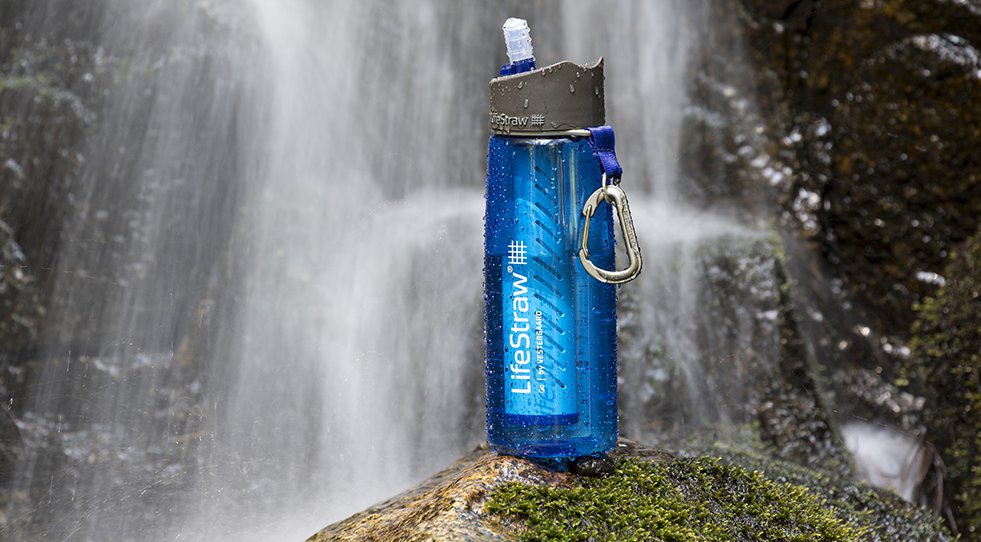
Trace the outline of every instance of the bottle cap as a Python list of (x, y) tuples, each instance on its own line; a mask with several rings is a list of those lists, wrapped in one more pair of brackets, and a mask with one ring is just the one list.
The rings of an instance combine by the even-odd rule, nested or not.
[(605, 102), (603, 58), (592, 64), (581, 65), (566, 61), (523, 73), (495, 78), (490, 81), (490, 106), (489, 113), (491, 130), (496, 134), (529, 137), (550, 135), (571, 130), (578, 130), (605, 124)]

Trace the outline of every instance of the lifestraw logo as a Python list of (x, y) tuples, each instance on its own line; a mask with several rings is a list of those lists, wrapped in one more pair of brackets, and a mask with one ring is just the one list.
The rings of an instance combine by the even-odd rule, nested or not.
[(523, 127), (528, 125), (529, 121), (529, 117), (527, 116), (520, 117), (507, 115), (508, 114), (502, 113), (492, 112), (490, 114), (490, 124), (493, 126), (518, 126)]
[(532, 346), (529, 317), (530, 304), (528, 297), (527, 277), (515, 271), (515, 266), (525, 266), (527, 262), (527, 247), (523, 241), (511, 241), (508, 247), (508, 264), (507, 271), (511, 278), (511, 304), (505, 310), (511, 309), (511, 326), (508, 330), (508, 344), (512, 350), (512, 358), (508, 366), (511, 382), (508, 390), (513, 394), (528, 394), (532, 392), (531, 373), (532, 356), (530, 350)]
[(513, 241), (509, 244), (508, 263), (510, 265), (526, 265), (527, 261), (526, 260), (527, 249), (524, 242), (517, 241)]

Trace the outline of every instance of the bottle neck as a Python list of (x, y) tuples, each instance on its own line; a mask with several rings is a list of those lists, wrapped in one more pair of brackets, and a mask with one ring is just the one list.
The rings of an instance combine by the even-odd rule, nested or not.
[(534, 57), (533, 57), (510, 63), (502, 66), (499, 73), (500, 76), (514, 75), (531, 71), (536, 68), (536, 62)]

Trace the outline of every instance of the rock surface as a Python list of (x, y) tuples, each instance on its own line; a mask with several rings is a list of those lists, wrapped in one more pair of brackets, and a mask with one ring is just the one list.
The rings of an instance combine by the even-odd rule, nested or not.
[(623, 440), (606, 461), (608, 467), (559, 473), (525, 460), (497, 455), (483, 445), (415, 488), (328, 527), (313, 536), (307, 541), (535, 540), (826, 540), (943, 541), (951, 538), (926, 510), (907, 504), (895, 496), (830, 477), (809, 469), (732, 451), (721, 453), (726, 459), (707, 457), (677, 457), (665, 452)]
[(844, 463), (844, 448), (831, 411), (824, 399), (827, 383), (809, 353), (799, 324), (802, 318), (790, 301), (787, 261), (778, 235), (734, 230), (719, 236), (707, 236), (696, 241), (659, 239), (658, 258), (649, 263), (648, 275), (620, 292), (618, 343), (620, 390), (621, 431), (628, 437), (644, 441), (687, 438), (696, 430), (706, 434), (725, 435), (751, 426), (759, 442), (773, 450), (773, 456), (808, 466), (826, 466), (831, 462)]
[[(839, 424), (855, 419), (870, 420), (936, 443), (955, 487), (969, 468), (963, 458), (967, 438), (951, 420), (963, 418), (964, 394), (953, 385), (970, 358), (928, 355), (924, 341), (946, 351), (956, 339), (938, 327), (925, 338), (929, 312), (912, 310), (917, 305), (949, 308), (966, 306), (969, 290), (951, 288), (945, 267), (952, 252), (976, 232), (981, 211), (981, 101), (971, 98), (981, 95), (981, 4), (976, 0), (882, 0), (876, 1), (780, 0), (734, 0), (713, 11), (715, 34), (705, 41), (695, 70), (694, 97), (706, 111), (693, 108), (682, 147), (695, 149), (682, 160), (693, 181), (686, 185), (690, 198), (706, 207), (728, 206), (778, 214), (790, 266), (790, 292), (809, 348), (831, 379), (829, 403), (835, 405)], [(932, 375), (909, 387), (895, 385), (907, 365), (922, 367), (930, 361)], [(754, 69), (741, 72), (716, 52), (736, 43)], [(957, 510), (952, 525), (980, 524), (977, 514), (955, 503), (958, 498), (947, 486), (947, 502)], [(981, 540), (981, 534), (964, 531), (966, 540)], [(946, 294), (938, 292), (947, 278)]]
[(965, 540), (978, 540), (981, 536), (981, 465), (977, 462), (981, 447), (981, 323), (981, 235), (977, 235), (954, 252), (944, 274), (945, 283), (936, 296), (925, 300), (917, 309), (918, 318), (913, 328), (912, 352), (907, 376), (899, 381), (927, 398), (923, 413), (928, 429), (926, 437), (941, 453), (946, 469), (942, 487), (952, 516)]
[[(916, 272), (940, 272), (949, 251), (974, 233), (981, 204), (981, 163), (975, 150), (981, 141), (981, 104), (965, 97), (981, 94), (979, 42), (981, 23), (981, 4), (973, 0), (898, 0), (833, 2), (818, 0), (738, 0), (727, 28), (742, 29), (748, 55), (757, 68), (745, 91), (757, 93), (766, 143), (759, 146), (767, 153), (758, 157), (764, 173), (756, 190), (779, 194), (789, 224), (809, 238), (842, 283), (842, 290), (867, 312), (867, 324), (882, 334), (906, 336), (913, 318), (911, 306), (934, 291), (937, 285)], [(738, 193), (743, 199), (755, 190)]]

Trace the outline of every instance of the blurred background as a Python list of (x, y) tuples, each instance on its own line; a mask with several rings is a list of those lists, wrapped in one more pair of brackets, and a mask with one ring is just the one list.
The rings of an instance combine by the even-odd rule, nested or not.
[(641, 279), (619, 289), (621, 435), (678, 452), (714, 445), (738, 446), (814, 468), (851, 473), (930, 508), (971, 540), (981, 525), (981, 471), (976, 464), (981, 404), (981, 244), (977, 232), (981, 210), (981, 6), (977, 0), (672, 0), (593, 3), (578, 0), (521, 2), (254, 0), (1, 0), (0, 16), (0, 538), (12, 540), (295, 540), (415, 484), (483, 441), (482, 230), (487, 131), (487, 82), (506, 61), (500, 26), (509, 15), (529, 19), (538, 64), (606, 58), (607, 104), (647, 265)]

